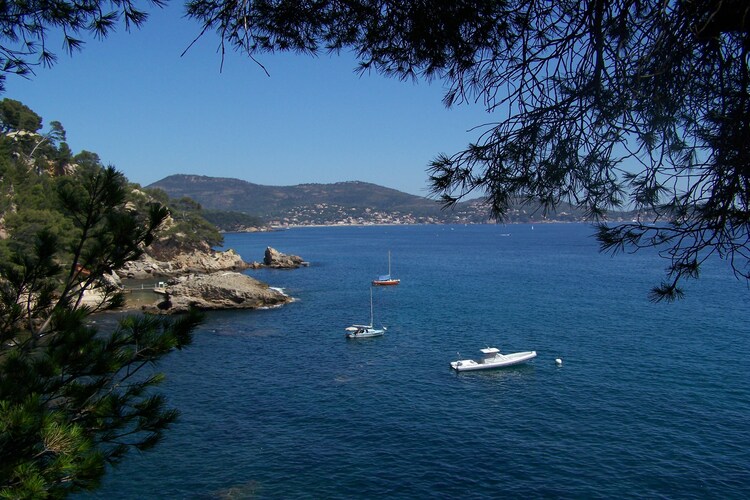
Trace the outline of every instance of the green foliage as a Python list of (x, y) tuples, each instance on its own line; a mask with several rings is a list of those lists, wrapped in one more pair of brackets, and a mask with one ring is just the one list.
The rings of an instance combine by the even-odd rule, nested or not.
[(170, 198), (166, 191), (162, 189), (154, 188), (149, 188), (144, 191), (155, 201), (164, 205), (168, 205)]
[(0, 242), (0, 498), (62, 498), (73, 492), (95, 489), (109, 465), (117, 464), (130, 449), (145, 451), (156, 445), (178, 414), (155, 389), (164, 377), (155, 370), (156, 363), (169, 353), (190, 344), (192, 331), (202, 319), (195, 311), (176, 319), (156, 316), (124, 316), (109, 333), (91, 327), (90, 314), (122, 304), (122, 292), (108, 277), (112, 271), (141, 255), (169, 214), (168, 209), (145, 196), (136, 198), (123, 176), (112, 167), (103, 168), (96, 154), (85, 152), (76, 156), (78, 167), (72, 175), (54, 176), (54, 169), (36, 168), (40, 164), (70, 167), (65, 158), (73, 156), (64, 141), (64, 128), (56, 123), (43, 144), (39, 141), (30, 149), (0, 136), (3, 170), (0, 185), (2, 197), (9, 200), (2, 213), (9, 238)]
[(68, 246), (74, 237), (73, 231), (74, 225), (58, 211), (51, 210), (23, 209), (7, 215), (5, 222), (6, 229), (12, 237), (4, 243), (14, 245), (19, 250), (24, 247), (29, 248), (36, 235), (43, 231), (51, 232), (64, 246)]
[[(223, 238), (216, 227), (202, 218), (200, 205), (188, 199), (171, 201), (164, 191), (156, 190), (146, 194), (133, 185), (116, 193), (98, 191), (103, 186), (111, 183), (102, 176), (114, 175), (114, 169), (103, 169), (99, 156), (95, 153), (84, 151), (74, 155), (65, 141), (66, 133), (61, 123), (53, 120), (46, 134), (0, 134), (0, 214), (4, 219), (5, 229), (10, 233), (17, 245), (29, 245), (33, 234), (43, 229), (57, 235), (64, 250), (81, 259), (86, 259), (85, 249), (73, 250), (68, 241), (78, 237), (77, 228), (71, 226), (71, 220), (65, 216), (66, 211), (76, 210), (85, 197), (92, 193), (101, 201), (116, 194), (119, 198), (110, 200), (116, 203), (129, 202), (132, 209), (145, 215), (156, 205), (168, 206), (173, 218), (172, 224), (162, 231), (161, 239), (169, 238), (174, 247), (184, 250), (222, 245)], [(41, 118), (21, 103), (7, 99), (4, 101), (7, 114), (13, 118), (8, 120), (8, 128), (17, 131), (23, 114), (30, 116), (24, 121), (41, 124)], [(127, 225), (128, 217), (121, 217), (113, 212), (109, 216), (113, 226), (120, 217), (120, 223)], [(100, 233), (99, 240), (106, 240), (110, 235)], [(122, 175), (118, 174), (118, 185), (124, 183)], [(89, 186), (88, 182), (100, 182), (100, 186)], [(93, 245), (97, 238), (88, 238), (89, 245)], [(136, 252), (126, 258), (134, 258)], [(0, 246), (9, 244), (0, 242)]]
[(223, 243), (223, 237), (215, 226), (206, 220), (202, 215), (202, 206), (190, 198), (184, 197), (176, 200), (170, 200), (169, 204), (169, 208), (174, 224), (163, 232), (163, 237), (172, 239), (176, 238), (184, 245), (206, 244), (210, 247), (218, 246)]
[(6, 98), (0, 101), (0, 131), (4, 133), (12, 131), (18, 131), (37, 132), (42, 126), (42, 118), (25, 105), (18, 101)]
[(261, 218), (249, 215), (241, 212), (214, 210), (203, 210), (202, 212), (203, 217), (209, 222), (221, 230), (226, 231), (241, 231), (250, 228), (260, 228), (267, 225)]
[(98, 169), (101, 165), (101, 161), (98, 155), (95, 153), (84, 150), (73, 157), (73, 161), (78, 167), (78, 169), (89, 171)]
[[(117, 463), (131, 447), (144, 451), (155, 445), (178, 414), (166, 406), (162, 397), (150, 390), (162, 380), (150, 367), (163, 356), (190, 343), (190, 333), (200, 319), (195, 313), (173, 321), (160, 317), (127, 317), (108, 335), (87, 325), (88, 314), (117, 301), (117, 290), (101, 281), (106, 274), (139, 256), (167, 215), (165, 208), (156, 205), (145, 218), (122, 209), (126, 185), (121, 174), (109, 167), (94, 175), (59, 183), (57, 193), (73, 235), (64, 245), (57, 234), (40, 230), (32, 246), (9, 245), (10, 261), (0, 264), (2, 291), (0, 349), (0, 493), (7, 497), (33, 495), (60, 497), (69, 492), (96, 487), (107, 465)], [(85, 290), (98, 289), (102, 295), (100, 302), (81, 308)]]

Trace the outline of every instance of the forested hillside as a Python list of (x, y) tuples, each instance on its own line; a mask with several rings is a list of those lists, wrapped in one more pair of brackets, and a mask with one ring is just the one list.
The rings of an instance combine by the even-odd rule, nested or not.
[[(59, 237), (66, 245), (75, 234), (56, 193), (70, 185), (80, 185), (83, 178), (105, 168), (97, 154), (85, 150), (74, 155), (66, 142), (66, 132), (61, 122), (51, 121), (45, 130), (42, 117), (20, 102), (7, 98), (0, 102), (0, 237), (3, 241), (0, 252), (10, 244), (31, 245), (41, 229)], [(168, 206), (171, 216), (157, 234), (157, 239), (149, 250), (153, 252), (169, 248), (175, 252), (197, 246), (213, 246), (221, 244), (222, 237), (217, 228), (203, 217), (201, 205), (186, 198), (173, 200), (163, 191), (156, 189), (142, 189), (139, 185), (130, 183), (126, 179), (127, 209), (145, 214), (154, 202)]]

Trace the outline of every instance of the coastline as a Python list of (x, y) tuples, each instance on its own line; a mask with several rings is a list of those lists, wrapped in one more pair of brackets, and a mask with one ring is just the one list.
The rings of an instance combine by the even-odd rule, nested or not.
[[(597, 222), (592, 220), (539, 220), (541, 221), (521, 222), (465, 222), (446, 223), (442, 222), (418, 223), (348, 223), (345, 222), (326, 224), (292, 224), (281, 226), (275, 226), (271, 229), (262, 231), (222, 231), (223, 234), (244, 234), (260, 232), (271, 232), (284, 231), (290, 229), (313, 228), (357, 227), (400, 227), (429, 226), (472, 226), (495, 225), (511, 226), (553, 224), (593, 224)], [(626, 222), (624, 221), (601, 221), (604, 222)]]
[[(161, 314), (172, 314), (184, 312), (193, 307), (204, 310), (251, 309), (275, 308), (294, 301), (284, 290), (267, 284), (244, 273), (248, 269), (257, 269), (263, 267), (282, 269), (292, 269), (309, 265), (301, 257), (282, 253), (268, 246), (262, 264), (256, 262), (250, 263), (243, 260), (235, 250), (229, 249), (223, 251), (213, 250), (178, 255), (166, 262), (160, 262), (148, 256), (131, 263), (125, 268), (118, 271), (118, 283), (125, 296), (124, 305), (118, 309), (125, 311), (139, 311)], [(86, 303), (95, 304), (102, 297), (95, 289), (86, 292)]]

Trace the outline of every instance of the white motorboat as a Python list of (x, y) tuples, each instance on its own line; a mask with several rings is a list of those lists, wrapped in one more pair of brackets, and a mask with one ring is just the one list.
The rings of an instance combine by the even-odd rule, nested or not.
[(491, 369), (505, 367), (515, 365), (526, 361), (536, 357), (536, 351), (529, 351), (506, 354), (500, 353), (499, 349), (492, 347), (488, 347), (480, 350), (484, 355), (484, 358), (479, 360), (467, 359), (461, 359), (450, 363), (451, 368), (457, 371), (469, 371)]
[(373, 312), (372, 289), (370, 287), (370, 323), (367, 325), (361, 325), (355, 324), (346, 328), (347, 333), (345, 335), (346, 338), (351, 339), (366, 338), (383, 336), (387, 328), (383, 326), (380, 330), (373, 327)]

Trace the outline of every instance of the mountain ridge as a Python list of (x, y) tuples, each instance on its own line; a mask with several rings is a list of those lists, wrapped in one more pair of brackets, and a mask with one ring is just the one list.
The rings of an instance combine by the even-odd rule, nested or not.
[[(402, 192), (395, 189), (361, 181), (344, 181), (333, 183), (308, 183), (284, 186), (261, 185), (240, 179), (190, 174), (173, 174), (147, 186), (149, 188), (159, 187), (169, 193), (178, 193), (191, 197), (210, 209), (248, 208), (240, 211), (256, 215), (271, 212), (278, 206), (285, 206), (294, 201), (306, 203), (316, 202), (315, 198), (322, 196), (327, 199), (321, 201), (347, 202), (352, 201), (370, 201), (377, 195), (381, 204), (384, 196), (388, 205), (393, 205), (428, 202), (432, 204), (436, 202), (423, 197)], [(232, 197), (237, 193), (250, 194), (260, 197), (255, 203), (249, 205)], [(214, 189), (221, 186), (221, 196), (215, 196), (205, 191), (209, 188)], [(358, 196), (347, 195), (346, 191), (355, 192)], [(258, 208), (257, 202), (264, 203), (265, 208)], [(192, 196), (191, 193), (196, 194), (206, 202)], [(252, 210), (259, 211), (253, 214)], [(367, 195), (368, 191), (373, 194)]]
[[(271, 225), (396, 224), (440, 223), (483, 223), (494, 222), (489, 215), (489, 210), (483, 198), (459, 202), (452, 208), (444, 209), (440, 201), (402, 192), (395, 189), (361, 181), (345, 181), (334, 183), (310, 183), (287, 186), (266, 186), (239, 179), (189, 174), (172, 174), (145, 187), (162, 189), (172, 198), (188, 197), (201, 205), (203, 209), (237, 212), (261, 218)], [(518, 203), (507, 212), (504, 222), (510, 223), (533, 222), (579, 222), (587, 220), (583, 212), (567, 203), (561, 203), (555, 213), (544, 215), (539, 208)], [(612, 216), (620, 219), (630, 217), (629, 212), (612, 212)]]
[(322, 223), (354, 216), (358, 218), (370, 214), (369, 218), (375, 218), (375, 214), (415, 218), (424, 222), (444, 221), (445, 215), (437, 201), (374, 184), (361, 181), (345, 181), (334, 183), (308, 183), (289, 186), (266, 186), (239, 179), (187, 174), (173, 174), (147, 186), (164, 190), (171, 198), (189, 197), (202, 205), (204, 209), (235, 211), (259, 217), (269, 221), (278, 221), (291, 218), (302, 218), (301, 223)]

